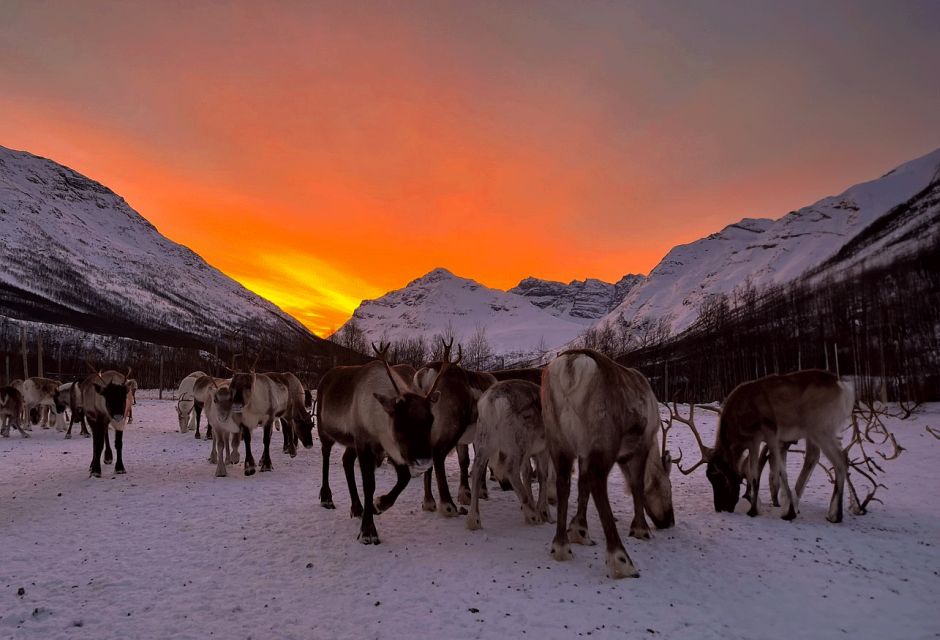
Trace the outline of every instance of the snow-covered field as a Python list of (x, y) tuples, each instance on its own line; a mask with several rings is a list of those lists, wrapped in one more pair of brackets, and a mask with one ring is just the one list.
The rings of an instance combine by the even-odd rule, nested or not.
[[(872, 513), (833, 526), (824, 520), (829, 491), (821, 470), (813, 476), (796, 522), (783, 522), (773, 508), (759, 518), (714, 513), (704, 471), (673, 478), (677, 525), (646, 542), (625, 538), (626, 547), (643, 575), (637, 580), (610, 581), (605, 575), (604, 546), (574, 547), (575, 560), (557, 564), (548, 555), (553, 526), (524, 526), (515, 496), (491, 486), (491, 499), (481, 505), (484, 530), (470, 533), (461, 518), (450, 520), (420, 511), (421, 483), (413, 482), (394, 509), (376, 519), (382, 545), (368, 548), (355, 541), (359, 522), (348, 518), (348, 498), (337, 452), (331, 470), (336, 512), (319, 508), (319, 446), (290, 459), (280, 453), (280, 434), (275, 434), (274, 472), (245, 478), (238, 469), (226, 478), (215, 478), (207, 459), (209, 444), (177, 432), (173, 401), (140, 400), (125, 440), (126, 476), (87, 478), (91, 441), (37, 429), (27, 441), (15, 434), (0, 442), (0, 636), (18, 638), (386, 638), (567, 637), (718, 638), (934, 638), (940, 636), (940, 442), (924, 432), (924, 424), (940, 428), (940, 406), (934, 405), (904, 422), (890, 421), (906, 452), (887, 466), (885, 505), (873, 505)], [(614, 509), (625, 534), (632, 510), (618, 474), (612, 474)], [(588, 520), (595, 540), (604, 538), (592, 506)], [(393, 471), (382, 468), (378, 480), (380, 491), (393, 483)], [(692, 452), (691, 438), (680, 431), (675, 441)], [(709, 438), (714, 420), (705, 414), (699, 421)]]

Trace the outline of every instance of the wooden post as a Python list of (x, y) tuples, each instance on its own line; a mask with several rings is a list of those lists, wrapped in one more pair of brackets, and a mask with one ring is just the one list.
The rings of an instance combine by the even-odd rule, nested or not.
[(9, 354), (5, 354), (5, 384), (8, 385), (12, 382), (10, 366), (10, 358)]
[(829, 359), (828, 344), (827, 342), (824, 342), (825, 367), (826, 371), (830, 371)]
[(63, 372), (62, 367), (62, 342), (60, 338), (57, 348), (57, 363), (58, 375), (60, 380), (64, 380)]
[(29, 378), (28, 367), (28, 356), (26, 340), (26, 331), (25, 327), (21, 327), (21, 348), (23, 367), (23, 379), (25, 380)]
[(668, 363), (667, 359), (664, 364), (664, 396), (663, 400), (667, 403), (669, 402), (669, 380)]
[(163, 351), (161, 348), (160, 352), (159, 365), (159, 387), (158, 396), (161, 401), (163, 397), (164, 379), (164, 358)]
[(43, 335), (40, 330), (37, 335), (37, 374), (40, 378), (44, 377), (43, 358)]
[(838, 352), (838, 347), (837, 343), (834, 343), (834, 347), (833, 352), (835, 364), (835, 372), (837, 377), (840, 377), (840, 372)]

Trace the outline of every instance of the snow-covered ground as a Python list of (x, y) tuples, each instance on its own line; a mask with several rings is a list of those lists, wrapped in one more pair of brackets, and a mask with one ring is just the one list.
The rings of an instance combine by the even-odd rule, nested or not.
[[(468, 532), (462, 518), (447, 520), (420, 510), (420, 483), (412, 483), (393, 510), (377, 518), (382, 545), (368, 548), (356, 542), (358, 522), (347, 517), (349, 502), (337, 452), (330, 470), (337, 511), (319, 508), (319, 446), (290, 459), (280, 453), (280, 434), (275, 434), (274, 472), (247, 478), (238, 471), (219, 479), (206, 461), (209, 444), (178, 433), (172, 400), (140, 399), (125, 441), (126, 476), (87, 478), (91, 441), (80, 438), (63, 441), (61, 432), (34, 430), (32, 439), (0, 438), (0, 638), (389, 638), (568, 637), (707, 638), (936, 638), (940, 632), (940, 614), (936, 602), (940, 581), (940, 442), (924, 432), (924, 424), (940, 428), (940, 404), (891, 425), (906, 451), (899, 460), (887, 463), (885, 505), (873, 505), (872, 513), (833, 526), (824, 520), (829, 491), (821, 470), (813, 476), (796, 522), (782, 522), (774, 509), (758, 518), (712, 512), (710, 490), (702, 470), (673, 478), (677, 525), (646, 542), (627, 538), (624, 543), (643, 575), (637, 580), (610, 581), (605, 575), (604, 546), (574, 547), (574, 561), (556, 564), (548, 555), (553, 526), (524, 526), (515, 497), (491, 486), (491, 499), (481, 505), (484, 530)], [(618, 474), (611, 475), (612, 499), (624, 534), (632, 511)], [(691, 438), (677, 428), (672, 440), (692, 452)], [(378, 480), (380, 491), (393, 483), (392, 470), (382, 468)], [(588, 519), (596, 541), (603, 537), (592, 506)], [(698, 418), (708, 438), (714, 430), (713, 417)]]

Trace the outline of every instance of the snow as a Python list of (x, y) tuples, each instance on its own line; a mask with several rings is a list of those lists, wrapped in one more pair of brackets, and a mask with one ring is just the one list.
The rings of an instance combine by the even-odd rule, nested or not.
[(567, 284), (560, 282), (528, 277), (507, 292), (526, 296), (532, 304), (558, 317), (588, 326), (611, 311), (622, 302), (631, 289), (644, 280), (645, 276), (634, 274), (627, 274), (614, 284), (591, 278), (584, 280), (573, 280)]
[(62, 165), (34, 155), (0, 146), (0, 264), (0, 280), (75, 310), (95, 314), (102, 312), (97, 300), (85, 297), (85, 292), (93, 292), (103, 301), (120, 304), (124, 319), (153, 328), (186, 330), (212, 334), (253, 321), (278, 332), (286, 325), (306, 335), (307, 331), (293, 318), (211, 266), (191, 250), (164, 237), (156, 228), (110, 189)]
[[(87, 439), (62, 440), (62, 433), (35, 429), (31, 439), (0, 439), (0, 637), (25, 638), (393, 638), (404, 637), (479, 638), (657, 637), (680, 638), (928, 638), (940, 630), (935, 597), (940, 583), (940, 442), (926, 433), (923, 425), (940, 426), (940, 405), (930, 405), (908, 420), (888, 422), (907, 450), (899, 460), (887, 463), (885, 504), (835, 526), (824, 521), (829, 489), (819, 469), (809, 483), (799, 519), (787, 524), (768, 506), (760, 517), (714, 513), (704, 471), (673, 477), (677, 525), (646, 542), (625, 538), (625, 546), (643, 575), (637, 580), (610, 581), (604, 570), (604, 545), (574, 548), (574, 561), (559, 564), (548, 557), (553, 526), (525, 526), (515, 497), (490, 485), (491, 499), (481, 504), (482, 531), (467, 531), (462, 518), (448, 520), (420, 510), (421, 483), (413, 482), (393, 509), (377, 519), (382, 545), (368, 548), (355, 541), (358, 523), (350, 518), (339, 453), (334, 451), (330, 474), (338, 510), (321, 510), (318, 501), (320, 452), (318, 445), (292, 460), (280, 453), (280, 433), (274, 436), (273, 473), (215, 478), (207, 459), (210, 443), (176, 432), (175, 403), (142, 393), (125, 439), (126, 476), (87, 478), (91, 444)], [(611, 474), (611, 498), (623, 534), (633, 513), (619, 474)], [(691, 437), (677, 427), (670, 448), (694, 451)], [(706, 439), (714, 433), (714, 418), (707, 413), (697, 418)], [(393, 485), (393, 472), (383, 466), (378, 475), (379, 491)], [(595, 541), (603, 536), (592, 505), (588, 522)], [(450, 459), (451, 485), (455, 490), (455, 459)], [(800, 461), (794, 454), (792, 479)]]
[(552, 346), (568, 342), (584, 331), (583, 324), (554, 316), (530, 303), (526, 297), (487, 287), (475, 281), (457, 276), (445, 269), (439, 268), (411, 282), (407, 286), (376, 299), (363, 301), (353, 314), (353, 319), (371, 340), (396, 340), (421, 336), (430, 339), (452, 328), (459, 342), (466, 343), (481, 327), (485, 328), (487, 339), (495, 354), (517, 359), (538, 355)]
[[(940, 178), (940, 148), (928, 154), (904, 164), (880, 178), (853, 186), (838, 195), (829, 197), (775, 220), (747, 218), (705, 238), (673, 248), (651, 272), (646, 281), (633, 288), (620, 305), (597, 324), (608, 322), (622, 315), (627, 321), (670, 316), (672, 331), (679, 332), (691, 325), (698, 316), (699, 305), (709, 294), (728, 293), (747, 282), (759, 287), (790, 282), (832, 257), (847, 243), (896, 206), (907, 201)], [(903, 245), (891, 247), (892, 252), (903, 251)], [(936, 212), (937, 201), (927, 205)]]

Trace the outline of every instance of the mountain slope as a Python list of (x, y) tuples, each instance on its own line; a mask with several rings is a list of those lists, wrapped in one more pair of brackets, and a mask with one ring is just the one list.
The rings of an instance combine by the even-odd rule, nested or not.
[(597, 279), (573, 280), (568, 284), (531, 277), (525, 278), (515, 287), (507, 291), (528, 298), (532, 304), (561, 319), (588, 325), (607, 314), (622, 302), (631, 289), (644, 280), (644, 275), (627, 274), (614, 285)]
[[(839, 260), (845, 266), (869, 259), (891, 260), (891, 255), (910, 249), (937, 220), (937, 196), (933, 187), (940, 174), (940, 154), (938, 150), (903, 165), (878, 179), (856, 185), (836, 196), (828, 197), (776, 220), (747, 218), (703, 239), (673, 248), (651, 272), (646, 281), (633, 289), (619, 306), (596, 325), (622, 320), (627, 323), (667, 317), (674, 332), (683, 331), (697, 318), (701, 303), (711, 294), (728, 294), (747, 283), (758, 288), (792, 281), (845, 253)], [(889, 224), (888, 215), (898, 218)], [(919, 203), (908, 203), (920, 197)], [(863, 242), (864, 234), (872, 236)], [(877, 224), (884, 219), (883, 229)]]
[(50, 160), (0, 146), (0, 263), (0, 315), (69, 325), (89, 332), (117, 335), (163, 343), (202, 344), (240, 329), (251, 336), (272, 335), (305, 345), (326, 344), (285, 313), (214, 268), (189, 249), (164, 238), (157, 229), (108, 188)]
[(542, 350), (574, 339), (585, 328), (582, 324), (556, 317), (532, 304), (526, 297), (486, 287), (474, 281), (456, 276), (445, 269), (439, 268), (411, 282), (404, 288), (390, 292), (379, 298), (362, 302), (350, 319), (372, 340), (384, 339), (393, 341), (420, 336), (431, 339), (452, 329), (458, 341), (465, 342), (483, 327), (486, 332), (486, 337), (495, 354), (510, 359), (531, 357)]

